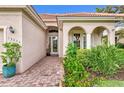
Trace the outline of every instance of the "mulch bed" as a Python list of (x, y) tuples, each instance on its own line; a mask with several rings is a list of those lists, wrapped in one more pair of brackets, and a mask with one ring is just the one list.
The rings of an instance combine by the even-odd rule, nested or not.
[(110, 78), (108, 79), (113, 80), (124, 80), (124, 68), (120, 70), (119, 70), (117, 74), (116, 74)]
[[(122, 69), (120, 69), (117, 74), (116, 74), (112, 76), (107, 78), (106, 76), (106, 79), (111, 80), (120, 80), (124, 81), (124, 68)], [(101, 77), (103, 76), (98, 73), (94, 72), (92, 72), (89, 68), (88, 71), (89, 72), (91, 73), (91, 77), (89, 78), (97, 77)]]

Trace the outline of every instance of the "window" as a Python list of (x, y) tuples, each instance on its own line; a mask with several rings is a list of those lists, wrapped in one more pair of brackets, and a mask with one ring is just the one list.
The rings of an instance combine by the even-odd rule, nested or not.
[(76, 33), (75, 35), (74, 33), (73, 40), (74, 44), (78, 47), (80, 48), (80, 34)]

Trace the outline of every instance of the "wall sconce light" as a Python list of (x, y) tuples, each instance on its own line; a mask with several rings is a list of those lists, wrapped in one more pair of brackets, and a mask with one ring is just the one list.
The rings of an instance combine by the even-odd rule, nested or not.
[(9, 28), (9, 30), (11, 33), (15, 33), (15, 31), (11, 25)]

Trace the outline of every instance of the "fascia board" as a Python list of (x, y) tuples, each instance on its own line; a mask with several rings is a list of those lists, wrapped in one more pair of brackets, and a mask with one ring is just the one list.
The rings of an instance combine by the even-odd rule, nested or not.
[(34, 10), (32, 7), (27, 5), (25, 9), (24, 9), (27, 13), (31, 15), (34, 20), (39, 24), (41, 24), (39, 25), (45, 29), (47, 29), (47, 27), (44, 22), (40, 17)]
[(82, 21), (86, 21), (90, 20), (88, 21), (92, 20), (90, 21), (95, 20), (109, 20), (107, 21), (111, 20), (110, 21), (116, 20), (114, 21), (119, 20), (124, 20), (124, 19), (120, 18), (112, 17), (57, 17), (58, 20), (67, 21), (71, 21), (71, 20), (75, 21), (78, 20)]

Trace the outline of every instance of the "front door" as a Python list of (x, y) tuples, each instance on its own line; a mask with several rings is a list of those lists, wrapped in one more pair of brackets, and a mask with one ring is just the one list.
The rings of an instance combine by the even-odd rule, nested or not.
[(58, 36), (49, 36), (49, 42), (50, 54), (53, 55), (57, 55), (58, 53)]

